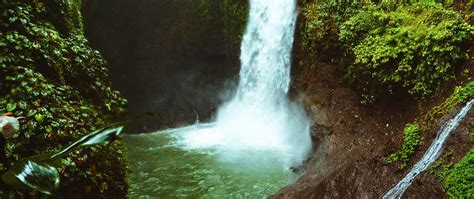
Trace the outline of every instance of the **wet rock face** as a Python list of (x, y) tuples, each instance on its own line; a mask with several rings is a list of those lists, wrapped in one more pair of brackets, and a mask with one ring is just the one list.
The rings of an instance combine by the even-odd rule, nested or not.
[(222, 28), (212, 20), (205, 19), (206, 9), (213, 9), (216, 5), (211, 4), (198, 8), (198, 1), (190, 0), (161, 0), (157, 1), (143, 0), (101, 0), (83, 2), (83, 9), (86, 33), (93, 47), (98, 49), (106, 58), (110, 67), (112, 83), (129, 101), (128, 110), (132, 113), (138, 113), (148, 111), (157, 112), (165, 118), (174, 118), (173, 121), (180, 120), (195, 120), (195, 110), (201, 115), (207, 114), (214, 107), (219, 104), (228, 87), (232, 87), (238, 72), (238, 52), (229, 52), (225, 45)]
[[(400, 170), (397, 165), (386, 163), (386, 157), (401, 146), (401, 142), (405, 125), (420, 117), (444, 100), (442, 96), (421, 107), (412, 100), (407, 98), (387, 100), (371, 106), (364, 106), (360, 104), (358, 96), (359, 94), (342, 81), (344, 74), (340, 72), (337, 65), (325, 63), (317, 63), (315, 68), (303, 68), (295, 80), (294, 87), (302, 93), (302, 97), (299, 101), (304, 107), (313, 122), (312, 130), (313, 152), (304, 166), (305, 170), (301, 178), (295, 183), (284, 188), (270, 198), (379, 198), (402, 178), (410, 167), (418, 161), (429, 146), (443, 124), (456, 114), (456, 110), (438, 119), (434, 128), (423, 133), (425, 141), (411, 160), (408, 168)], [(441, 182), (432, 173), (426, 172), (417, 177), (403, 197), (412, 198), (441, 198), (445, 197), (444, 189)], [(448, 149), (452, 148), (460, 154), (453, 160), (458, 161), (472, 147), (472, 143), (467, 132), (472, 132), (472, 120), (465, 120), (450, 137), (446, 143), (445, 148)], [(474, 110), (465, 118), (473, 118)]]
[(311, 136), (313, 141), (316, 146), (318, 146), (331, 135), (333, 130), (330, 126), (329, 119), (325, 111), (322, 106), (317, 104), (314, 104), (309, 107), (310, 110), (308, 112), (313, 120), (313, 123), (311, 132)]

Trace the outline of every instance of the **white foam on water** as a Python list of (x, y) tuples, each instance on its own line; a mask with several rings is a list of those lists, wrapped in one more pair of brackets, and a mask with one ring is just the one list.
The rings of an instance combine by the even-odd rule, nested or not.
[(292, 48), (296, 17), (296, 0), (250, 0), (250, 6), (249, 19), (241, 46), (241, 65), (239, 86), (233, 99), (223, 105), (218, 111), (215, 123), (205, 127), (199, 126), (193, 130), (182, 131), (178, 133), (180, 144), (189, 149), (197, 149), (214, 148), (220, 150), (225, 159), (240, 158), (250, 151), (275, 151), (280, 153), (285, 163), (290, 165), (301, 164), (306, 157), (311, 148), (311, 141), (309, 133), (310, 121), (303, 110), (296, 104), (288, 100), (288, 93), (290, 82), (291, 50)]

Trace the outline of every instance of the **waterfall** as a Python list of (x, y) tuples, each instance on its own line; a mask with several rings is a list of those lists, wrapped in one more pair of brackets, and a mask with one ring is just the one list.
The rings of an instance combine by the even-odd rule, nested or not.
[(456, 128), (474, 104), (474, 99), (469, 101), (456, 116), (441, 128), (436, 137), (429, 148), (425, 153), (419, 162), (416, 163), (402, 180), (398, 182), (398, 184), (386, 193), (383, 197), (384, 199), (389, 198), (401, 198), (406, 189), (410, 186), (413, 181), (418, 175), (429, 167), (439, 156), (441, 154), (443, 145), (452, 131)]
[(290, 65), (291, 53), (296, 16), (295, 9), (295, 2), (292, 0), (279, 0), (275, 1), (269, 0), (252, 0), (250, 3), (250, 15), (247, 29), (242, 41), (241, 50), (241, 60), (240, 83), (238, 88), (237, 95), (232, 103), (236, 105), (239, 104), (245, 104), (257, 109), (273, 108), (284, 101), (287, 93), (290, 82)]
[(311, 147), (311, 140), (309, 134), (310, 121), (303, 110), (296, 104), (288, 100), (288, 93), (290, 82), (291, 50), (292, 50), (296, 18), (296, 0), (250, 0), (250, 6), (249, 19), (241, 46), (241, 65), (239, 86), (233, 99), (222, 105), (217, 114), (216, 121), (211, 128), (206, 128), (184, 134), (183, 143), (191, 148), (204, 148), (214, 147), (233, 151), (250, 150), (275, 150), (280, 151), (286, 162), (290, 164), (300, 164), (306, 157)]

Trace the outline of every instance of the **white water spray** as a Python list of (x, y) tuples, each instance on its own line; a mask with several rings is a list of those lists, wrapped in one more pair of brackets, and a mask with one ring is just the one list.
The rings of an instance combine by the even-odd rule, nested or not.
[(474, 99), (469, 101), (455, 117), (442, 127), (437, 136), (429, 148), (423, 156), (420, 161), (416, 163), (404, 178), (394, 187), (386, 193), (383, 197), (384, 199), (401, 198), (406, 189), (410, 186), (413, 181), (419, 174), (425, 170), (438, 158), (441, 153), (444, 143), (447, 139), (450, 134), (459, 124), (474, 104)]
[(201, 128), (197, 130), (184, 132), (180, 140), (187, 148), (216, 148), (223, 150), (232, 151), (228, 154), (236, 155), (235, 151), (262, 150), (278, 151), (284, 159), (284, 162), (291, 165), (300, 164), (306, 157), (311, 147), (311, 140), (309, 134), (310, 121), (302, 110), (294, 103), (289, 101), (287, 96), (290, 83), (291, 50), (292, 48), (296, 17), (296, 0), (250, 0), (250, 13), (248, 22), (241, 46), (241, 66), (239, 87), (234, 98), (222, 106), (218, 112), (216, 122), (209, 128)]

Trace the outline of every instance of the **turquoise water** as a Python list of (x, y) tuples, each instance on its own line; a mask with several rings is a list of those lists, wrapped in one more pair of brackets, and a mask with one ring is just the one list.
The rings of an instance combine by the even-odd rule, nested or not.
[(234, 98), (221, 106), (216, 114), (216, 120), (211, 124), (197, 124), (187, 127), (162, 131), (152, 134), (132, 136), (126, 137), (132, 173), (129, 178), (131, 198), (263, 198), (277, 191), (297, 178), (288, 168), (301, 164), (307, 156), (312, 146), (309, 132), (310, 122), (303, 109), (296, 104), (289, 101), (287, 97), (290, 81), (291, 52), (296, 20), (296, 0), (250, 0), (249, 18), (241, 46), (241, 68), (238, 85)]
[(131, 172), (129, 179), (131, 198), (263, 198), (277, 191), (284, 186), (295, 180), (297, 176), (289, 170), (282, 160), (281, 155), (277, 151), (267, 150), (251, 150), (228, 151), (217, 148), (199, 149), (189, 149), (179, 144), (179, 136), (174, 135), (179, 133), (175, 131), (163, 131), (152, 134), (133, 135), (125, 137), (128, 149)]

